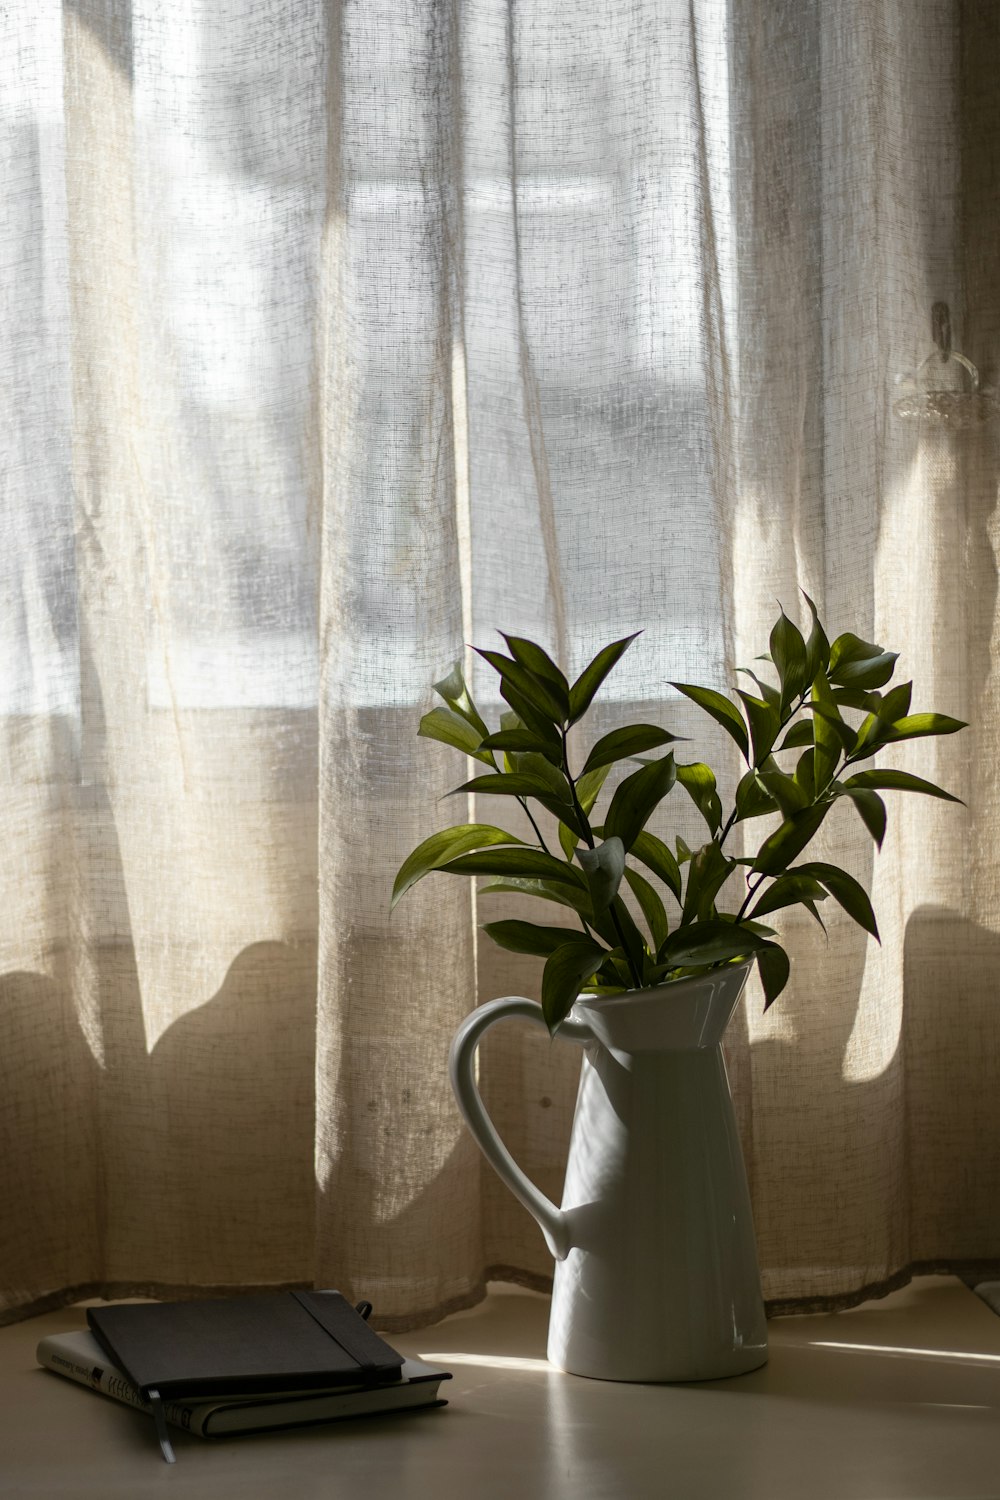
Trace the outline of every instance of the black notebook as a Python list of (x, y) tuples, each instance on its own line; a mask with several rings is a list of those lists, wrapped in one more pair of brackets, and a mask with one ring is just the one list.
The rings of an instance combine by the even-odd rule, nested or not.
[(370, 1329), (363, 1316), (335, 1291), (283, 1293), (258, 1297), (88, 1307), (87, 1320), (97, 1340), (152, 1406), (163, 1455), (173, 1461), (162, 1410), (162, 1399), (185, 1399), (216, 1394), (236, 1395), (287, 1388), (297, 1391), (346, 1384), (375, 1385), (400, 1379), (404, 1359)]

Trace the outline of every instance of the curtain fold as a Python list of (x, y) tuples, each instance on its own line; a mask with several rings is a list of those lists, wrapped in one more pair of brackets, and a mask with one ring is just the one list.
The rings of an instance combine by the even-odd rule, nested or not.
[[(503, 993), (538, 994), (538, 964), (491, 947), (478, 925), (519, 905), (436, 875), (387, 914), (393, 872), (418, 839), (468, 815), (463, 758), (415, 735), (434, 680), (462, 660), (489, 719), (502, 708), (490, 671), (469, 651), (503, 628), (541, 640), (573, 673), (606, 641), (642, 629), (594, 717), (595, 734), (637, 717), (684, 733), (730, 793), (739, 772), (731, 741), (669, 688), (671, 678), (725, 686), (764, 647), (778, 597), (794, 617), (813, 596), (826, 622), (898, 648), (915, 703), (971, 721), (961, 737), (905, 745), (890, 763), (945, 784), (966, 806), (896, 797), (882, 854), (843, 809), (817, 849), (871, 886), (882, 946), (833, 914), (828, 941), (803, 915), (783, 914), (793, 981), (766, 1018), (754, 985), (726, 1043), (752, 1188), (766, 1298), (774, 1310), (840, 1306), (920, 1270), (1000, 1266), (997, 779), (997, 416), (997, 18), (985, 0), (900, 1), (646, 0), (565, 8), (537, 0), (262, 0), (195, 8), (148, 0), (24, 0), (0, 17), (0, 151), (9, 188), (0, 244), (6, 338), (0, 350), (0, 767), (0, 1003), (2, 1011), (0, 1318), (80, 1295), (321, 1284), (373, 1300), (386, 1327), (420, 1323), (478, 1298), (489, 1275), (543, 1287), (552, 1270), (540, 1233), (479, 1159), (447, 1091), (447, 1043), (469, 1006)], [(559, 1197), (579, 1056), (513, 1021), (482, 1048), (483, 1095), (517, 1159), (550, 1197)], [(941, 302), (988, 395), (959, 426), (898, 415), (900, 391), (963, 376), (933, 352), (931, 306)], [(660, 828), (696, 841), (698, 813), (669, 800)], [(476, 818), (508, 824), (506, 799), (475, 798)]]

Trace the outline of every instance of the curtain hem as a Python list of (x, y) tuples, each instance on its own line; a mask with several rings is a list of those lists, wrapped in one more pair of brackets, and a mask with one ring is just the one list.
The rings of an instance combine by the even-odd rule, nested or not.
[(487, 1295), (487, 1282), (494, 1281), (517, 1285), (529, 1290), (550, 1294), (553, 1286), (553, 1276), (527, 1271), (517, 1267), (501, 1264), (486, 1267), (477, 1283), (466, 1293), (458, 1295), (437, 1305), (429, 1311), (384, 1317), (377, 1320), (379, 1328), (389, 1333), (402, 1333), (431, 1326), (456, 1312), (467, 1310), (481, 1303)]
[[(197, 1297), (258, 1295), (283, 1291), (316, 1289), (313, 1283), (303, 1281), (246, 1285), (179, 1285), (153, 1281), (133, 1282), (88, 1282), (53, 1291), (31, 1301), (0, 1310), (0, 1328), (89, 1299), (113, 1300), (134, 1297), (187, 1300)], [(955, 1258), (912, 1262), (888, 1278), (866, 1284), (852, 1291), (818, 1297), (782, 1298), (764, 1300), (767, 1318), (845, 1311), (870, 1300), (878, 1300), (903, 1287), (916, 1277), (928, 1275), (953, 1275), (971, 1287), (978, 1279), (1000, 1279), (1000, 1258), (986, 1259)], [(545, 1294), (552, 1291), (553, 1277), (507, 1265), (493, 1265), (485, 1268), (480, 1279), (467, 1291), (418, 1312), (374, 1317), (379, 1331), (396, 1334), (433, 1326), (452, 1314), (475, 1307), (487, 1297), (487, 1282), (498, 1281)]]
[(1000, 1259), (970, 1259), (952, 1258), (912, 1262), (888, 1278), (866, 1284), (852, 1291), (819, 1297), (783, 1298), (765, 1300), (765, 1310), (767, 1318), (845, 1311), (867, 1301), (880, 1299), (908, 1284), (914, 1277), (930, 1275), (952, 1275), (970, 1285), (973, 1279), (987, 1279), (1000, 1273)]
[(156, 1281), (107, 1282), (93, 1281), (52, 1291), (30, 1301), (0, 1309), (0, 1327), (18, 1323), (88, 1299), (114, 1300), (130, 1298), (148, 1298), (156, 1300), (189, 1300), (200, 1297), (227, 1297), (315, 1289), (314, 1283), (307, 1281), (255, 1284), (173, 1284)]

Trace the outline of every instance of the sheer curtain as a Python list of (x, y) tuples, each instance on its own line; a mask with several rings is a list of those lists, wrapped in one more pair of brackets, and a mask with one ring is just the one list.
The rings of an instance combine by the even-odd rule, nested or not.
[[(995, 975), (1000, 938), (996, 740), (996, 424), (954, 427), (896, 416), (897, 382), (931, 353), (930, 306), (949, 303), (955, 344), (993, 380), (996, 360), (997, 25), (986, 0), (811, 1), (384, 0), (16, 0), (0, 17), (0, 135), (4, 169), (0, 595), (0, 903), (2, 1304), (10, 1317), (71, 1296), (317, 1283), (372, 1298), (390, 1328), (475, 1300), (490, 1274), (543, 1286), (552, 1267), (537, 1229), (491, 1177), (462, 1131), (445, 1083), (448, 1039), (476, 999), (538, 989), (537, 967), (479, 941), (490, 900), (436, 876), (387, 917), (392, 873), (417, 840), (463, 813), (438, 799), (464, 776), (459, 756), (415, 737), (432, 681), (499, 627), (541, 638), (574, 671), (607, 639), (644, 629), (613, 678), (604, 728), (628, 713), (685, 732), (733, 784), (732, 746), (671, 693), (669, 678), (725, 684), (764, 645), (776, 595), (793, 614), (805, 587), (833, 630), (850, 628), (900, 649), (916, 703), (973, 721), (958, 740), (920, 742), (893, 763), (943, 781), (968, 806), (896, 805), (882, 856), (845, 811), (825, 850), (872, 884), (883, 946), (834, 921), (828, 945), (789, 918), (793, 984), (767, 1018), (753, 989), (728, 1047), (754, 1197), (766, 1296), (774, 1307), (834, 1306), (918, 1269), (996, 1267), (1000, 1121)], [(544, 1189), (558, 1195), (579, 1056), (514, 1024), (483, 1051), (483, 1087), (511, 1149)], [(495, 687), (475, 673), (481, 703), (496, 714)]]

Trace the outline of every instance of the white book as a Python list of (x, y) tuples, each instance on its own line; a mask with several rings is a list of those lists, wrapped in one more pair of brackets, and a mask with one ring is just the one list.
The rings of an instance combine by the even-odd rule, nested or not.
[[(162, 1403), (167, 1421), (187, 1431), (206, 1438), (329, 1422), (358, 1416), (446, 1404), (437, 1394), (442, 1381), (451, 1378), (450, 1372), (416, 1359), (406, 1358), (403, 1365), (400, 1380), (373, 1387), (355, 1386), (303, 1391), (280, 1391), (217, 1397), (192, 1401), (173, 1400)], [(37, 1346), (36, 1357), (41, 1366), (102, 1394), (152, 1415), (152, 1409), (137, 1389), (107, 1357), (91, 1333), (85, 1330), (45, 1336)]]

